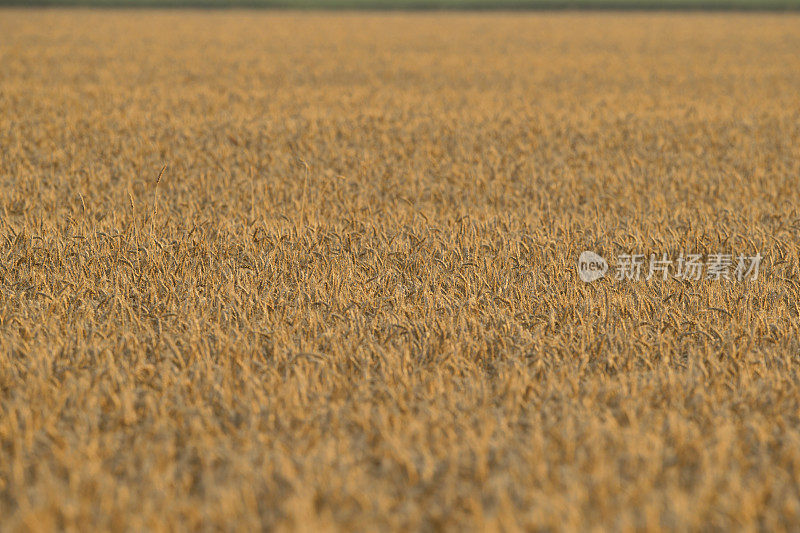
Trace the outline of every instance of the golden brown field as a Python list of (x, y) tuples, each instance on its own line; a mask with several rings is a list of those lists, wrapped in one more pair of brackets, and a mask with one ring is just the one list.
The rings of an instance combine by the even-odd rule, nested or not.
[[(797, 529), (800, 525), (800, 240), (800, 15), (625, 14), (339, 14), (256, 12), (0, 10), (0, 530), (388, 529)], [(612, 258), (628, 252), (759, 252), (764, 258), (756, 281), (579, 281), (575, 261), (584, 249)]]

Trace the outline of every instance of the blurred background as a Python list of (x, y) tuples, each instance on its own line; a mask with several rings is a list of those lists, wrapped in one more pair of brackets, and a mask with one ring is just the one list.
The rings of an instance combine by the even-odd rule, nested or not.
[(353, 9), (376, 10), (560, 10), (568, 9), (607, 10), (720, 10), (775, 11), (799, 10), (800, 0), (0, 0), (0, 5), (23, 6), (87, 6), (110, 7), (157, 7), (258, 8), (301, 9)]

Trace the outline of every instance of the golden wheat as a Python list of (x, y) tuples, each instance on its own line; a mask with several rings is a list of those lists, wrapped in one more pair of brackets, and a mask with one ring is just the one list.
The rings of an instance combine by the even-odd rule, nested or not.
[[(795, 529), (800, 526), (800, 442), (798, 237), (800, 230), (800, 20), (797, 16), (642, 14), (342, 14), (234, 12), (0, 11), (0, 530), (285, 529)], [(760, 253), (764, 258), (757, 281), (579, 281), (575, 261), (584, 249), (612, 258), (625, 253)]]

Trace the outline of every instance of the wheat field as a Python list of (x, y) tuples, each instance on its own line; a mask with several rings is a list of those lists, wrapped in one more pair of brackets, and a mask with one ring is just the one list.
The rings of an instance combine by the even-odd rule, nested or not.
[[(800, 283), (800, 15), (674, 14), (469, 14), (38, 10), (5, 10), (0, 15), (0, 530), (21, 531), (274, 529), (279, 530), (796, 530), (800, 525)], [(586, 249), (610, 258), (633, 253), (759, 253), (763, 258), (757, 280), (603, 279), (587, 284), (578, 278), (577, 258)]]

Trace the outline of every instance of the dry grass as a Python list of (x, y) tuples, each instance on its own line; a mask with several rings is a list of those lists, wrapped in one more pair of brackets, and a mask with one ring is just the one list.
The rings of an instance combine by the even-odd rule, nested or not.
[[(800, 330), (798, 268), (800, 225), (800, 17), (721, 15), (414, 15), (45, 11), (0, 12), (0, 529), (178, 529), (247, 527), (372, 529), (507, 528), (580, 529), (737, 528), (792, 529), (800, 526)], [(693, 251), (761, 252), (761, 278), (751, 283), (578, 281), (574, 261), (585, 248), (605, 254)]]

